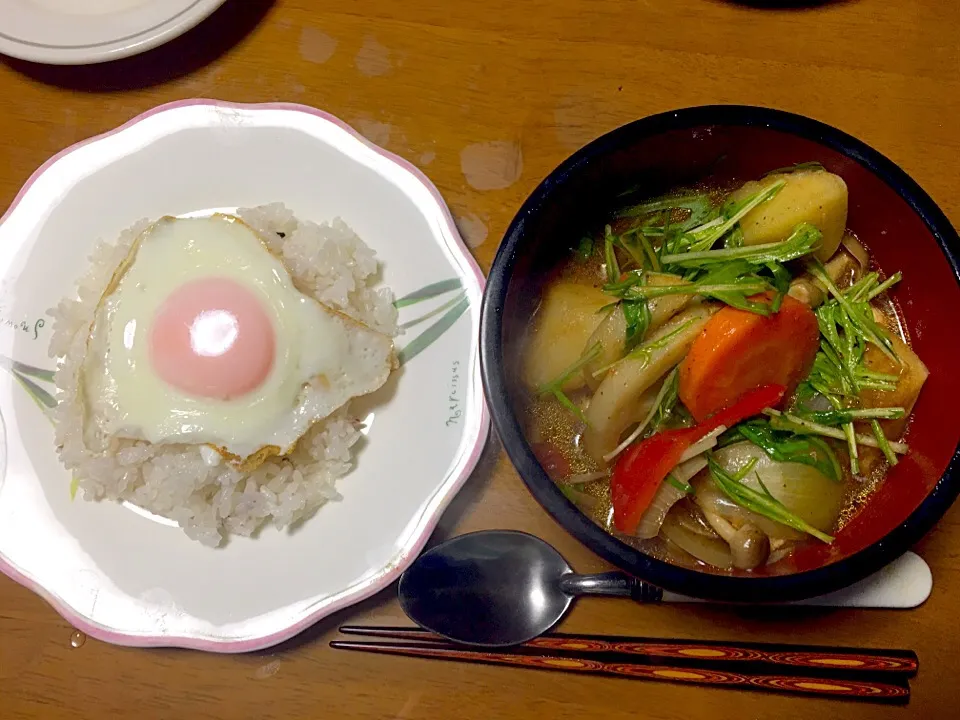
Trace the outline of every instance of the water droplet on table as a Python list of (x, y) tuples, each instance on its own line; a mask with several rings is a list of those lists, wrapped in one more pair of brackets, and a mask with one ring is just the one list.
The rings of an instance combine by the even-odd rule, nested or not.
[(280, 666), (280, 661), (275, 660), (258, 668), (254, 674), (255, 679), (266, 679), (278, 673)]
[(86, 635), (79, 631), (75, 631), (72, 635), (70, 639), (70, 646), (73, 648), (79, 648), (85, 644), (86, 640)]
[(471, 213), (467, 213), (456, 217), (456, 224), (466, 244), (471, 248), (476, 248), (483, 244), (488, 235), (488, 229), (486, 225), (478, 215)]
[(510, 187), (521, 177), (523, 169), (522, 151), (518, 143), (507, 141), (491, 141), (469, 144), (460, 153), (461, 169), (468, 184), (473, 188), (480, 191), (499, 190)]
[(355, 58), (355, 66), (360, 73), (369, 77), (383, 76), (389, 73), (393, 66), (390, 50), (379, 42), (372, 36), (367, 35), (364, 39), (363, 45)]

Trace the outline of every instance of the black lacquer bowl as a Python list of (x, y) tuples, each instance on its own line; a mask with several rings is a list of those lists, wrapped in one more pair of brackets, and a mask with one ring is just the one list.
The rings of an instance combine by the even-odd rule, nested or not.
[[(481, 363), (488, 403), (506, 451), (532, 494), (563, 527), (596, 553), (630, 573), (669, 590), (710, 599), (749, 602), (776, 602), (819, 595), (859, 581), (903, 553), (939, 520), (960, 491), (958, 442), (960, 431), (954, 408), (960, 407), (960, 333), (956, 332), (960, 303), (960, 238), (938, 206), (903, 170), (864, 143), (832, 127), (804, 117), (770, 109), (739, 106), (710, 106), (684, 109), (641, 119), (608, 133), (575, 153), (538, 186), (511, 222), (488, 277), (481, 322)], [(843, 177), (850, 191), (848, 225), (869, 248), (880, 268), (901, 269), (905, 278), (892, 293), (911, 332), (912, 344), (931, 372), (916, 406), (909, 435), (910, 453), (893, 469), (862, 511), (841, 530), (833, 544), (811, 543), (781, 561), (754, 571), (715, 572), (669, 564), (623, 543), (590, 520), (563, 495), (541, 467), (524, 436), (518, 416), (521, 395), (518, 367), (523, 337), (538, 302), (544, 278), (582, 233), (601, 224), (619, 193), (639, 185), (653, 194), (702, 181), (727, 182), (754, 178), (771, 169), (814, 160)]]

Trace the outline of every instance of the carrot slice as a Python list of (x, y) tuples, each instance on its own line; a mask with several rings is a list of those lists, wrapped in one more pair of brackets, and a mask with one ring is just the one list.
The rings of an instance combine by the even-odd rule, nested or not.
[(531, 448), (534, 454), (541, 466), (550, 478), (555, 481), (562, 480), (571, 475), (571, 466), (557, 446), (549, 442), (544, 441), (532, 444)]
[(730, 405), (746, 392), (762, 385), (784, 385), (789, 395), (810, 371), (819, 347), (819, 331), (815, 313), (805, 304), (786, 295), (778, 312), (767, 317), (730, 307), (723, 308), (711, 318), (693, 344), (680, 369), (679, 384), (679, 397), (698, 422)]

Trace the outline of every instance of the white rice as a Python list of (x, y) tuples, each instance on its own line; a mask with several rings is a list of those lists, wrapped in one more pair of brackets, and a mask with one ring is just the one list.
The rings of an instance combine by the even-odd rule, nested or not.
[[(70, 470), (85, 499), (125, 501), (176, 521), (192, 539), (216, 547), (231, 533), (248, 536), (269, 522), (282, 529), (309, 516), (327, 502), (341, 498), (334, 484), (353, 467), (352, 449), (360, 438), (360, 421), (350, 413), (349, 404), (313, 426), (287, 458), (272, 458), (251, 473), (242, 473), (214, 457), (211, 465), (209, 449), (196, 445), (155, 445), (145, 441), (113, 438), (84, 438), (83, 407), (78, 395), (78, 376), (96, 307), (115, 270), (127, 254), (134, 240), (150, 223), (145, 220), (124, 231), (115, 243), (100, 242), (90, 258), (90, 270), (79, 280), (76, 299), (65, 299), (51, 313), (54, 319), (50, 355), (59, 361), (55, 377), (58, 405), (54, 413), (56, 442), (62, 463)], [(289, 270), (298, 289), (380, 331), (394, 336), (397, 331), (397, 315), (390, 290), (378, 286), (380, 275), (376, 254), (339, 218), (327, 225), (297, 220), (284, 205), (277, 203), (238, 211), (238, 215), (256, 229)], [(94, 451), (91, 447), (107, 447), (106, 452)]]

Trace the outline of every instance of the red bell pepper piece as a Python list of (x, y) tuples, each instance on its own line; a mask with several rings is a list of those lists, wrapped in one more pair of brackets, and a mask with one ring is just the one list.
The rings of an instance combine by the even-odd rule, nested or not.
[(780, 403), (786, 391), (783, 385), (768, 385), (746, 392), (731, 406), (716, 413), (694, 427), (660, 432), (629, 447), (617, 460), (611, 479), (611, 496), (614, 512), (614, 525), (619, 531), (629, 534), (634, 533), (643, 514), (651, 503), (660, 485), (688, 448), (721, 426), (730, 427)]
[(661, 483), (676, 465), (687, 448), (702, 436), (702, 431), (696, 427), (685, 429), (663, 431), (632, 445), (622, 454), (615, 465), (611, 480), (611, 498), (614, 511), (614, 525), (621, 532), (632, 534), (636, 529), (643, 514), (652, 501)]
[(704, 429), (703, 435), (708, 434), (722, 425), (729, 428), (748, 418), (761, 413), (764, 409), (776, 407), (782, 400), (786, 392), (786, 387), (782, 385), (766, 385), (744, 393), (733, 405), (717, 412), (695, 427)]

